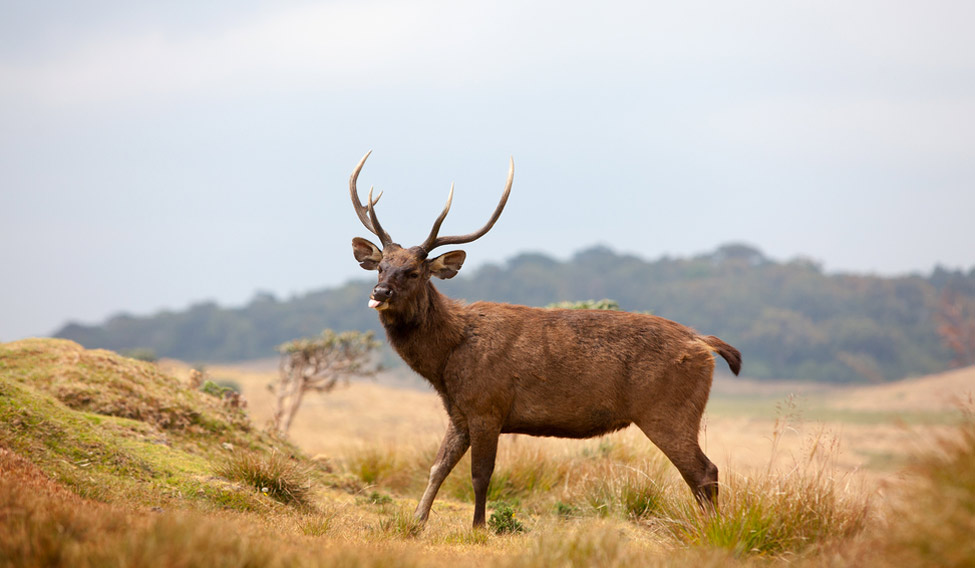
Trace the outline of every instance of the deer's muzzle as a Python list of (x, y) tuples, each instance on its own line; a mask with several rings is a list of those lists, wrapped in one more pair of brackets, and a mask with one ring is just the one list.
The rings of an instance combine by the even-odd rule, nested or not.
[(368, 305), (370, 308), (383, 309), (386, 303), (393, 295), (393, 291), (389, 288), (382, 285), (378, 285), (373, 290)]

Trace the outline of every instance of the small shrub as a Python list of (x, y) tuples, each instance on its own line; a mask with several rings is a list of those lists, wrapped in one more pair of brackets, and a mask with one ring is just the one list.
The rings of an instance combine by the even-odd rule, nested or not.
[(223, 386), (211, 380), (206, 380), (201, 386), (199, 390), (204, 393), (219, 398), (223, 398), (228, 393), (236, 391), (234, 389), (227, 386)]
[(367, 499), (369, 503), (377, 505), (384, 505), (392, 503), (394, 501), (390, 495), (378, 492), (379, 491), (373, 491), (368, 497)]
[(275, 393), (276, 409), (272, 417), (272, 428), (283, 436), (287, 434), (307, 392), (328, 393), (340, 384), (348, 384), (351, 376), (373, 377), (380, 369), (372, 364), (371, 352), (382, 344), (375, 340), (373, 332), (348, 331), (336, 333), (327, 328), (319, 337), (292, 340), (277, 347), (281, 355), (278, 380), (267, 387)]
[(554, 511), (557, 516), (561, 518), (566, 519), (578, 516), (580, 514), (580, 510), (577, 506), (565, 503), (562, 501), (557, 501), (554, 507)]
[(298, 462), (278, 452), (263, 454), (242, 451), (233, 453), (217, 470), (217, 474), (231, 480), (241, 482), (270, 497), (284, 504), (308, 505), (311, 489), (310, 470)]
[(506, 502), (497, 502), (493, 511), (488, 521), (488, 525), (495, 534), (521, 533), (526, 531), (524, 525), (516, 518), (514, 508)]
[(131, 349), (120, 351), (120, 355), (133, 359), (146, 362), (153, 363), (157, 362), (159, 358), (154, 350), (150, 348), (135, 348)]
[[(222, 400), (224, 405), (230, 408), (239, 409), (246, 408), (247, 404), (241, 393), (239, 384), (231, 380), (225, 380), (213, 381), (208, 379), (202, 382), (199, 387), (199, 391)], [(191, 384), (199, 383), (200, 377), (191, 380)]]
[(227, 390), (231, 391), (235, 393), (242, 393), (242, 388), (239, 382), (235, 380), (231, 379), (217, 379), (213, 381), (217, 386), (223, 388), (225, 393)]

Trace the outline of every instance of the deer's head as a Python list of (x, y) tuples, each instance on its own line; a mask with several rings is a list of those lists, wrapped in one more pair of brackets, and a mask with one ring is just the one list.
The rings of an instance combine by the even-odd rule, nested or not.
[(465, 235), (453, 236), (438, 236), (439, 229), (450, 209), (454, 189), (452, 184), (445, 207), (435, 222), (427, 239), (418, 246), (405, 248), (395, 243), (380, 225), (374, 208), (382, 194), (373, 199), (371, 187), (365, 207), (360, 201), (356, 186), (357, 178), (370, 152), (361, 159), (350, 178), (350, 194), (357, 215), (365, 227), (380, 239), (381, 248), (366, 239), (355, 237), (352, 242), (354, 255), (361, 267), (367, 270), (378, 270), (378, 282), (372, 291), (368, 305), (380, 311), (391, 309), (407, 304), (423, 289), (432, 276), (444, 279), (451, 278), (457, 274), (466, 258), (466, 253), (461, 250), (451, 251), (429, 259), (430, 252), (441, 246), (462, 244), (472, 242), (487, 233), (499, 218), (509, 196), (513, 179), (513, 158), (510, 163), (506, 186), (501, 199), (489, 221), (479, 230)]

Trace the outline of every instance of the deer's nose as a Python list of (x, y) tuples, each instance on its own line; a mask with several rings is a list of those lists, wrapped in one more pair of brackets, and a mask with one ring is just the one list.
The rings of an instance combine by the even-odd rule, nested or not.
[(393, 295), (393, 291), (389, 288), (383, 285), (379, 285), (374, 288), (372, 292), (372, 298), (380, 302), (385, 302)]

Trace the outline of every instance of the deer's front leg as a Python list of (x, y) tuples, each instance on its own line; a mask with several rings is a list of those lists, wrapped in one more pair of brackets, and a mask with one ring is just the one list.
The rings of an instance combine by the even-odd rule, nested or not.
[(485, 525), (486, 507), (486, 500), (489, 483), (494, 470), (500, 427), (493, 424), (472, 424), (470, 430), (472, 458), (472, 481), (475, 498), (475, 509), (473, 523), (473, 527), (480, 527)]
[(414, 518), (421, 521), (426, 521), (435, 498), (443, 482), (470, 446), (470, 439), (468, 433), (462, 427), (458, 427), (451, 419), (434, 463), (431, 469), (428, 484), (415, 511)]

